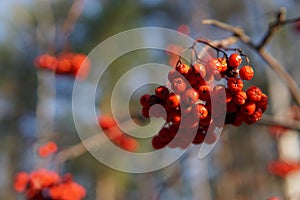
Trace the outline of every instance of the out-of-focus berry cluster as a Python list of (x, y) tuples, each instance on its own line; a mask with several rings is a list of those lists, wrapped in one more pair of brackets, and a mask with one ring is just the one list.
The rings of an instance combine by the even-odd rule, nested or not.
[[(244, 89), (244, 81), (253, 79), (254, 74), (254, 70), (248, 63), (248, 58), (241, 53), (234, 53), (229, 56), (217, 57), (210, 58), (206, 62), (199, 59), (195, 62), (188, 65), (184, 63), (179, 59), (174, 69), (169, 72), (168, 79), (171, 90), (164, 86), (160, 86), (155, 89), (155, 94), (145, 94), (139, 99), (142, 106), (142, 113), (144, 117), (162, 117), (166, 122), (164, 126), (152, 140), (152, 145), (156, 150), (167, 146), (172, 148), (176, 147), (185, 148), (192, 144), (199, 144), (204, 142), (209, 144), (214, 142), (218, 138), (214, 133), (207, 134), (210, 125), (217, 127), (221, 127), (225, 124), (231, 124), (235, 126), (240, 126), (243, 122), (247, 124), (252, 124), (259, 120), (267, 109), (268, 103), (268, 96), (258, 87), (254, 86)], [(215, 119), (221, 115), (225, 116), (225, 122)], [(245, 66), (241, 63), (246, 62)], [(192, 132), (197, 134), (190, 135)], [(214, 102), (213, 108), (211, 103)], [(245, 57), (246, 61), (242, 59)]]
[(24, 193), (24, 195), (27, 200), (81, 200), (86, 196), (86, 192), (85, 188), (72, 180), (72, 175), (68, 174), (61, 176), (55, 171), (51, 171), (44, 169), (40, 169), (31, 173), (21, 172), (17, 173), (15, 179), (14, 188), (17, 192)]
[(115, 144), (121, 148), (128, 151), (134, 152), (138, 149), (139, 145), (136, 139), (130, 137), (123, 132), (118, 126), (116, 122), (113, 117), (107, 116), (99, 116), (98, 119), (99, 124), (102, 129), (108, 138)]
[(34, 63), (37, 68), (42, 69), (52, 70), (53, 71), (57, 74), (61, 74), (72, 75), (76, 77), (76, 78), (85, 79), (87, 76), (89, 72), (90, 66), (90, 62), (86, 55), (79, 53), (74, 53), (70, 52), (68, 53), (62, 53), (57, 56), (53, 56), (48, 54), (43, 54), (35, 58)]

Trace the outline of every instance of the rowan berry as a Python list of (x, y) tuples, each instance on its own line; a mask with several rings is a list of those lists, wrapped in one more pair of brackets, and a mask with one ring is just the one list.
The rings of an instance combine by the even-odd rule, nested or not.
[(192, 88), (190, 88), (186, 90), (182, 95), (182, 101), (190, 105), (191, 105), (197, 102), (199, 97), (199, 95), (197, 91)]
[(150, 108), (151, 107), (143, 107), (142, 110), (142, 115), (146, 118), (150, 118), (149, 112)]
[(268, 102), (268, 96), (266, 94), (262, 93), (260, 101), (256, 102), (257, 107), (262, 109), (262, 112), (265, 112), (266, 108), (267, 110)]
[(247, 118), (253, 123), (261, 119), (262, 117), (262, 111), (259, 107), (258, 109), (256, 109), (254, 113), (248, 116)]
[(180, 124), (181, 118), (181, 113), (178, 111), (174, 111), (170, 113), (168, 113), (167, 120), (168, 121), (172, 122), (174, 124)]
[(212, 114), (208, 113), (207, 117), (203, 119), (202, 119), (199, 121), (200, 125), (205, 126), (209, 126), (210, 125), (212, 121), (211, 115)]
[(20, 172), (16, 174), (14, 184), (14, 189), (18, 192), (22, 192), (27, 188), (30, 178), (28, 174), (24, 172)]
[(175, 78), (171, 83), (171, 87), (175, 94), (179, 94), (185, 91), (187, 87), (187, 85), (186, 81), (182, 78)]
[(252, 86), (248, 88), (246, 92), (247, 94), (247, 98), (251, 101), (255, 102), (259, 102), (261, 100), (262, 94), (262, 93), (261, 89), (255, 86)]
[(157, 135), (153, 137), (152, 140), (152, 145), (154, 149), (161, 149), (166, 146), (166, 143), (161, 140), (160, 136)]
[(240, 78), (244, 80), (250, 80), (252, 79), (254, 75), (254, 71), (252, 67), (250, 66), (246, 66), (248, 65), (244, 66), (239, 70), (239, 72)]
[(203, 134), (201, 129), (200, 129), (198, 129), (198, 131), (195, 137), (196, 138), (194, 138), (192, 143), (197, 144), (199, 144), (203, 142), (205, 138), (206, 135), (204, 133)]
[(211, 74), (216, 75), (222, 72), (225, 72), (227, 69), (227, 65), (226, 58), (214, 58), (210, 59), (210, 60), (207, 65), (208, 69), (209, 70)]
[(256, 106), (254, 102), (247, 102), (241, 106), (240, 111), (243, 115), (250, 115), (254, 113), (256, 108)]
[(169, 92), (168, 88), (164, 86), (160, 86), (156, 88), (155, 91), (156, 96), (162, 100), (166, 99), (167, 95), (168, 97)]
[(184, 75), (187, 75), (190, 69), (190, 67), (186, 64), (181, 63), (176, 66), (176, 72), (177, 70), (180, 74)]
[(150, 106), (149, 102), (150, 96), (150, 94), (143, 94), (145, 95), (141, 96), (140, 100), (140, 104), (144, 107), (149, 107)]
[(165, 127), (161, 129), (158, 134), (159, 136), (161, 141), (167, 143), (169, 143), (173, 138), (172, 134), (170, 134), (170, 132), (169, 128), (165, 128)]
[(244, 85), (242, 80), (238, 78), (229, 78), (227, 83), (228, 89), (234, 92), (237, 92), (241, 91)]
[(235, 95), (234, 95), (232, 100), (238, 105), (242, 105), (246, 102), (247, 96), (246, 92), (242, 91), (237, 92)]
[(56, 143), (55, 143), (51, 141), (47, 143), (46, 144), (39, 147), (38, 150), (38, 154), (39, 156), (44, 158), (50, 155), (51, 154), (55, 153), (57, 151), (57, 147)]
[(131, 152), (135, 152), (138, 148), (138, 142), (134, 139), (129, 137), (123, 136), (122, 138), (121, 136), (120, 147), (123, 149)]
[(71, 72), (72, 70), (72, 65), (70, 60), (66, 58), (60, 58), (62, 59), (58, 59), (56, 68), (55, 69), (55, 73), (60, 74), (67, 74)]
[(201, 120), (207, 117), (208, 115), (208, 111), (205, 105), (201, 104), (197, 104), (197, 106), (196, 104), (193, 110), (193, 115), (199, 119)]
[(180, 104), (180, 96), (173, 93), (170, 93), (167, 98), (166, 101), (167, 106), (170, 108), (175, 108), (179, 106)]
[(56, 57), (52, 56), (48, 54), (44, 54), (39, 56), (34, 60), (34, 65), (38, 68), (44, 69), (55, 70), (55, 69), (57, 65), (57, 61)]
[(232, 68), (237, 67), (242, 63), (242, 58), (239, 54), (235, 53), (231, 54), (228, 60), (229, 67), (234, 67)]
[(212, 89), (211, 86), (207, 85), (202, 85), (198, 88), (197, 89), (197, 90), (199, 94), (199, 99), (205, 101), (211, 100), (210, 99), (210, 94), (212, 93)]
[(161, 100), (155, 95), (150, 95), (149, 100), (149, 106), (153, 106), (152, 105), (161, 103)]

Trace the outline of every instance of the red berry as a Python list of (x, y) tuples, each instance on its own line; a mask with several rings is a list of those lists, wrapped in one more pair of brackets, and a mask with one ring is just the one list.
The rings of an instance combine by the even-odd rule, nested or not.
[(256, 107), (255, 103), (251, 102), (246, 102), (248, 103), (243, 104), (240, 109), (241, 113), (244, 115), (250, 115), (254, 113), (256, 108)]
[(186, 90), (182, 95), (182, 101), (184, 101), (186, 103), (191, 105), (192, 104), (196, 103), (199, 97), (199, 95), (197, 91), (192, 88), (190, 88)]
[(199, 93), (199, 99), (205, 101), (211, 100), (210, 99), (210, 94), (212, 93), (212, 89), (211, 86), (207, 85), (202, 85), (198, 88), (197, 89)]
[(60, 74), (66, 74), (72, 72), (72, 65), (70, 60), (66, 58), (62, 58), (57, 61), (57, 66), (55, 70), (55, 73)]
[(238, 78), (229, 78), (228, 82), (227, 83), (228, 89), (234, 92), (238, 92), (241, 91), (244, 85), (242, 80)]
[(171, 83), (171, 87), (175, 94), (179, 94), (185, 91), (187, 87), (186, 81), (182, 78), (175, 78)]
[(201, 120), (207, 117), (208, 115), (208, 111), (205, 105), (201, 104), (197, 104), (197, 106), (196, 104), (193, 111), (193, 115)]
[(145, 118), (149, 118), (150, 117), (149, 114), (150, 107), (143, 107), (142, 110), (142, 114)]
[(98, 118), (98, 122), (100, 126), (103, 130), (106, 130), (111, 128), (117, 126), (117, 124), (113, 117), (107, 116), (99, 116)]
[(168, 97), (169, 92), (168, 88), (164, 86), (160, 86), (155, 89), (155, 93), (157, 97), (163, 100), (166, 99), (167, 95)]
[(239, 71), (240, 78), (244, 80), (250, 80), (252, 79), (254, 75), (254, 71), (252, 67), (250, 66), (243, 66)]
[(256, 109), (254, 113), (253, 114), (248, 116), (247, 118), (253, 123), (261, 119), (262, 115), (262, 110), (260, 109)]
[(181, 119), (181, 115), (180, 112), (176, 111), (172, 111), (174, 112), (168, 113), (168, 121), (170, 121), (174, 124), (180, 124)]
[(165, 145), (166, 147), (166, 143), (163, 142), (158, 135), (157, 135), (153, 137), (152, 140), (152, 145), (154, 149), (160, 149), (164, 147)]
[(175, 108), (179, 106), (180, 104), (180, 96), (175, 95), (174, 93), (170, 93), (167, 98), (166, 101), (167, 106), (170, 108)]
[(242, 105), (246, 102), (247, 96), (246, 92), (242, 91), (240, 91), (234, 95), (233, 98), (233, 102), (237, 104), (238, 105)]
[(17, 192), (23, 192), (26, 188), (30, 179), (29, 175), (27, 173), (23, 172), (19, 172), (15, 177), (14, 188)]
[(175, 70), (170, 70), (172, 71), (169, 71), (168, 75), (168, 79), (171, 83), (173, 80), (173, 79), (178, 78), (183, 76), (181, 75), (180, 74), (180, 73)]
[(150, 94), (143, 94), (145, 95), (141, 96), (140, 100), (140, 104), (144, 107), (149, 107), (150, 106), (149, 102), (150, 96)]
[(164, 127), (164, 128), (161, 129), (158, 134), (160, 138), (161, 141), (167, 143), (169, 143), (173, 138), (173, 137), (170, 133), (169, 129)]
[(222, 72), (225, 72), (227, 70), (227, 66), (226, 59), (224, 58), (214, 58), (209, 61), (207, 66), (209, 71), (214, 75), (216, 75)]
[(266, 94), (262, 93), (260, 101), (256, 102), (257, 107), (262, 109), (262, 112), (265, 112), (267, 108), (268, 104), (268, 96)]
[(262, 95), (262, 91), (260, 90), (261, 89), (255, 86), (251, 86), (251, 87), (247, 89), (246, 94), (247, 92), (247, 96), (249, 100), (255, 102), (259, 102), (261, 99)]
[(238, 54), (235, 53), (231, 54), (228, 60), (228, 62), (229, 66), (234, 68), (239, 66), (242, 62), (242, 57)]
[(177, 70), (180, 74), (184, 75), (187, 75), (190, 69), (190, 67), (186, 64), (182, 64), (182, 63), (176, 66), (176, 72)]

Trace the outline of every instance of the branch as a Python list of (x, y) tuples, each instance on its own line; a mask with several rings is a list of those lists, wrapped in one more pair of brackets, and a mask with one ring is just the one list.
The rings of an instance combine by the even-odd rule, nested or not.
[(269, 27), (266, 33), (261, 42), (257, 45), (257, 49), (259, 50), (267, 44), (270, 40), (273, 35), (280, 27), (285, 22), (286, 18), (286, 10), (285, 8), (281, 8), (278, 13), (277, 16), (276, 21), (274, 22), (269, 24)]
[[(79, 156), (94, 148), (99, 147), (106, 143), (105, 134), (101, 129), (99, 129), (99, 133), (95, 135), (85, 139), (81, 142), (70, 147), (64, 149), (57, 153), (54, 164), (55, 163), (58, 167), (59, 166), (67, 160), (78, 157)], [(131, 121), (127, 120), (119, 124), (119, 126), (113, 127), (107, 130), (108, 131), (120, 131), (120, 127), (126, 127), (126, 130), (130, 130)], [(109, 138), (112, 139), (114, 138)]]
[(233, 26), (219, 21), (218, 20), (210, 19), (206, 19), (202, 21), (202, 23), (207, 25), (211, 25), (215, 26), (224, 30), (226, 30), (233, 33), (233, 36), (237, 37), (240, 40), (247, 44), (253, 48), (256, 46), (252, 43), (251, 39), (245, 32), (242, 28)]
[(75, 0), (71, 7), (69, 11), (66, 19), (62, 29), (62, 33), (65, 35), (71, 34), (70, 33), (74, 27), (77, 21), (83, 10), (84, 6), (85, 0)]
[(228, 31), (233, 33), (233, 36), (238, 37), (236, 38), (256, 51), (266, 62), (281, 78), (285, 82), (293, 97), (299, 106), (300, 104), (300, 90), (298, 85), (296, 82), (280, 63), (272, 56), (266, 51), (264, 47), (271, 37), (280, 26), (298, 21), (300, 20), (300, 17), (286, 20), (283, 20), (285, 15), (284, 9), (281, 9), (278, 15), (277, 20), (278, 18), (276, 25), (270, 25), (268, 30), (265, 35), (264, 39), (262, 41), (259, 45), (255, 45), (252, 41), (250, 37), (246, 34), (244, 30), (239, 27), (236, 27), (213, 19), (209, 19), (203, 20), (203, 24), (213, 25), (224, 30)]
[(264, 115), (263, 118), (258, 121), (257, 124), (269, 126), (282, 126), (280, 127), (291, 129), (300, 131), (300, 122), (299, 120), (295, 120), (288, 118), (278, 119), (273, 116), (269, 115)]

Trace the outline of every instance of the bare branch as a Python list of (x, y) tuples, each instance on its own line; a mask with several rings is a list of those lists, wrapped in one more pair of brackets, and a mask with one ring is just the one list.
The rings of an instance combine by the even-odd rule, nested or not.
[(257, 46), (257, 48), (258, 50), (265, 46), (270, 40), (273, 35), (280, 27), (286, 19), (286, 10), (285, 8), (281, 8), (278, 13), (277, 16), (276, 21), (270, 24), (269, 27), (262, 40)]
[(84, 6), (85, 0), (75, 0), (70, 9), (64, 24), (62, 30), (63, 34), (67, 35), (70, 34), (70, 33), (74, 27), (77, 21), (83, 10)]
[[(300, 20), (299, 18), (297, 18), (285, 20), (285, 15), (284, 8), (283, 10), (282, 8), (277, 17), (278, 24), (269, 26), (269, 29), (260, 45), (254, 45), (254, 44), (251, 39), (245, 32), (242, 28), (233, 26), (217, 20), (209, 19), (203, 20), (203, 24), (213, 25), (227, 31), (232, 32), (234, 36), (247, 45), (255, 50), (267, 63), (281, 78), (286, 84), (290, 91), (294, 99), (297, 103), (299, 106), (300, 104), (300, 89), (297, 83), (285, 69), (282, 65), (280, 65), (276, 59), (272, 56), (264, 49), (264, 45), (268, 42), (270, 38), (278, 27), (282, 25), (295, 22)], [(274, 30), (269, 30), (272, 29)]]
[(293, 120), (289, 118), (287, 119), (278, 119), (271, 115), (264, 115), (262, 119), (257, 122), (257, 124), (271, 126), (282, 126), (280, 127), (291, 129), (300, 131), (300, 121), (296, 120)]

